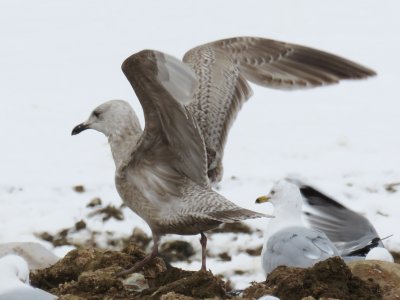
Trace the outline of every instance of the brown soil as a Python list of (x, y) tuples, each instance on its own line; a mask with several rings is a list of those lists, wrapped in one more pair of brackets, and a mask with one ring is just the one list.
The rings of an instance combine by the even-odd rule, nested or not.
[(88, 217), (92, 217), (98, 215), (103, 215), (103, 219), (102, 217), (103, 222), (107, 221), (112, 218), (113, 218), (117, 220), (124, 220), (124, 216), (122, 210), (112, 205), (107, 205), (106, 207), (97, 209), (89, 214)]
[(195, 254), (195, 252), (193, 246), (189, 243), (185, 241), (176, 240), (174, 241), (169, 241), (162, 244), (161, 243), (160, 250), (160, 255), (167, 263), (179, 261), (187, 261), (191, 256)]
[(208, 232), (209, 233), (241, 233), (250, 234), (253, 232), (251, 228), (247, 225), (244, 223), (240, 222), (237, 222), (233, 223), (225, 223), (218, 227)]
[(87, 207), (92, 208), (96, 206), (98, 206), (102, 204), (102, 200), (98, 197), (96, 197), (92, 199), (86, 206)]
[(286, 300), (297, 299), (301, 299), (308, 296), (311, 296), (317, 299), (322, 298), (347, 299), (351, 300), (362, 299), (383, 299), (379, 285), (374, 282), (364, 281), (353, 275), (342, 259), (335, 257), (316, 264), (314, 267), (307, 269), (279, 267), (272, 272), (268, 277), (267, 281), (262, 283), (256, 283), (244, 291), (243, 297), (256, 298), (266, 294), (271, 294)]
[(383, 261), (369, 260), (363, 260), (359, 261), (353, 261), (347, 264), (354, 275), (355, 275), (366, 281), (377, 283), (380, 287), (383, 294), (383, 299), (400, 299), (400, 265), (396, 263), (391, 263)]
[(262, 245), (259, 246), (255, 248), (249, 248), (245, 250), (246, 253), (251, 256), (260, 256), (262, 251)]
[(164, 295), (163, 299), (173, 299), (171, 292), (188, 297), (201, 298), (225, 298), (225, 283), (219, 278), (214, 276), (209, 272), (191, 272), (171, 267), (167, 269), (164, 261), (160, 258), (153, 259), (151, 263), (144, 268), (143, 273), (146, 282), (145, 289), (138, 289), (136, 284), (126, 284), (123, 278), (118, 278), (115, 274), (125, 268), (129, 268), (136, 262), (144, 258), (145, 253), (135, 245), (131, 244), (121, 252), (95, 249), (82, 249), (70, 251), (62, 260), (50, 267), (31, 274), (31, 284), (59, 296), (61, 300), (86, 299), (143, 299), (159, 299)]
[[(220, 277), (215, 276), (210, 272), (199, 272), (187, 271), (172, 267), (167, 267), (164, 261), (160, 258), (153, 259), (140, 274), (136, 273), (126, 278), (119, 278), (115, 274), (120, 271), (131, 266), (145, 256), (145, 252), (133, 243), (120, 252), (116, 251), (102, 250), (94, 248), (72, 250), (61, 260), (49, 268), (37, 271), (31, 274), (31, 284), (59, 296), (61, 300), (134, 299), (181, 299), (185, 300), (210, 298), (215, 299), (233, 299), (232, 293), (227, 293), (230, 289), (228, 284), (224, 283)], [(381, 299), (381, 292), (379, 285), (369, 280), (365, 281), (353, 275), (343, 261), (339, 258), (333, 258), (320, 263), (309, 269), (279, 267), (270, 274), (266, 282), (254, 283), (243, 292), (243, 299), (256, 299), (266, 294), (274, 295), (284, 299), (300, 299), (304, 297), (311, 296), (317, 299), (322, 297), (341, 299)]]
[(85, 192), (85, 189), (83, 185), (77, 185), (73, 187), (73, 190), (78, 193), (82, 193)]
[(394, 262), (400, 264), (400, 252), (391, 252), (392, 255), (394, 259)]

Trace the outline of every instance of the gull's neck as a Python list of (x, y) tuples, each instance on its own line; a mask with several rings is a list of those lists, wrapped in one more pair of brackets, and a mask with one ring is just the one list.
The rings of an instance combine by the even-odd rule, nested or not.
[(274, 213), (275, 218), (270, 219), (267, 227), (264, 233), (264, 240), (268, 240), (270, 236), (271, 236), (278, 231), (285, 228), (295, 226), (303, 226), (302, 220), (301, 215), (302, 217), (302, 212), (301, 205), (296, 207), (292, 206), (293, 205), (288, 206), (282, 205), (284, 206), (274, 206)]
[(134, 124), (129, 124), (129, 126), (125, 126), (116, 131), (108, 136), (108, 139), (115, 165), (117, 169), (122, 165), (128, 162), (130, 159), (134, 149), (142, 133), (141, 127), (138, 128), (132, 125)]

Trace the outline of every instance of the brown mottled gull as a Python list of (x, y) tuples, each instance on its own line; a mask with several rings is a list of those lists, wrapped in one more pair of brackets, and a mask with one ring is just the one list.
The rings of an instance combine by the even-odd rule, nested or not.
[(89, 127), (104, 133), (108, 137), (116, 167), (116, 187), (125, 204), (145, 220), (151, 228), (154, 243), (153, 250), (144, 260), (122, 274), (126, 274), (137, 270), (158, 254), (158, 242), (161, 235), (173, 233), (174, 234), (188, 235), (201, 234), (202, 256), (202, 270), (206, 270), (206, 237), (203, 232), (213, 228), (224, 222), (231, 222), (267, 216), (237, 206), (211, 189), (207, 175), (207, 158), (203, 139), (195, 120), (185, 105), (191, 101), (197, 82), (194, 74), (191, 69), (174, 58), (156, 51), (146, 50), (130, 56), (121, 67), (137, 94), (143, 108), (146, 126), (142, 133), (135, 114), (126, 102), (115, 100), (101, 105), (90, 115), (89, 120), (73, 129), (73, 135)]
[(211, 182), (219, 182), (222, 177), (222, 158), (228, 132), (243, 103), (252, 96), (252, 91), (247, 81), (266, 87), (285, 90), (303, 89), (338, 83), (341, 79), (360, 79), (375, 75), (374, 71), (346, 59), (315, 49), (268, 39), (252, 37), (237, 37), (217, 41), (196, 47), (188, 51), (183, 58), (183, 62), (189, 65), (194, 71), (199, 83), (195, 91), (194, 100), (188, 106), (198, 123), (204, 138), (208, 159), (208, 174)]
[(237, 206), (210, 189), (209, 182), (220, 181), (222, 174), (222, 159), (227, 133), (241, 106), (253, 94), (246, 80), (268, 87), (287, 89), (304, 88), (334, 83), (346, 78), (362, 78), (376, 74), (370, 70), (345, 59), (313, 49), (260, 38), (232, 38), (200, 46), (189, 51), (184, 57), (182, 62), (168, 55), (153, 50), (145, 50), (131, 56), (122, 64), (122, 69), (133, 87), (143, 108), (145, 119), (145, 128), (143, 132), (133, 110), (126, 101), (115, 100), (104, 103), (94, 110), (87, 121), (75, 127), (71, 134), (77, 134), (89, 128), (102, 132), (108, 137), (116, 167), (116, 186), (123, 201), (149, 224), (153, 234), (154, 246), (152, 253), (132, 269), (137, 270), (157, 254), (159, 236), (167, 233), (186, 234), (201, 234), (202, 251), (202, 269), (205, 269), (205, 249), (206, 239), (203, 232), (215, 227), (220, 223), (265, 216)]

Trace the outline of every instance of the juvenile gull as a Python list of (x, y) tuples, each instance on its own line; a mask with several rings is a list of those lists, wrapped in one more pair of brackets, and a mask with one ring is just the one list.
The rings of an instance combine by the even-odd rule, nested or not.
[(262, 262), (262, 266), (265, 272), (266, 276), (278, 266), (284, 266), (305, 268), (313, 266), (317, 262), (322, 261), (333, 256), (340, 256), (336, 248), (326, 235), (321, 230), (306, 228), (302, 222), (302, 197), (297, 186), (286, 181), (282, 180), (275, 183), (268, 195), (260, 197), (255, 201), (258, 203), (269, 202), (273, 204), (275, 218), (271, 219), (264, 234), (264, 243), (261, 256)]
[[(192, 97), (187, 104), (187, 108), (195, 118), (201, 131), (206, 146), (208, 175), (212, 183), (221, 181), (223, 171), (222, 160), (227, 134), (243, 103), (252, 96), (252, 90), (247, 81), (263, 86), (277, 89), (288, 90), (303, 89), (338, 83), (341, 79), (360, 79), (375, 75), (374, 71), (346, 59), (318, 50), (302, 46), (268, 39), (252, 37), (235, 37), (205, 44), (189, 50), (183, 57), (183, 62), (175, 62), (176, 69), (191, 67), (197, 80), (195, 90)], [(84, 123), (81, 127), (76, 127), (74, 133), (78, 133), (86, 128)], [(137, 124), (132, 124), (136, 133), (141, 131), (138, 121)], [(142, 76), (151, 75), (151, 71), (144, 69)], [(150, 91), (144, 88), (143, 93), (150, 96)], [(187, 95), (189, 91), (180, 90)], [(127, 127), (126, 123), (120, 126)], [(131, 117), (136, 119), (136, 115)]]
[[(393, 258), (387, 249), (386, 250), (374, 226), (367, 218), (343, 205), (336, 200), (320, 191), (296, 177), (290, 177), (287, 180), (298, 186), (303, 198), (303, 213), (307, 221), (311, 227), (323, 231), (334, 244), (342, 257), (358, 257), (363, 258), (369, 255), (371, 258), (375, 252), (386, 253), (383, 257), (387, 257), (390, 262)], [(370, 254), (368, 253), (375, 247), (383, 248)]]
[(29, 285), (29, 270), (27, 262), (21, 257), (16, 255), (11, 254), (0, 258), (0, 300), (53, 300), (58, 298), (58, 297), (40, 289), (34, 288)]
[(203, 139), (195, 120), (185, 105), (192, 100), (197, 81), (191, 69), (171, 56), (150, 50), (144, 50), (127, 58), (121, 67), (133, 87), (143, 108), (145, 119), (145, 128), (142, 133), (137, 118), (129, 105), (123, 101), (110, 101), (97, 107), (85, 123), (79, 125), (73, 130), (73, 134), (89, 127), (105, 134), (108, 138), (116, 167), (115, 181), (118, 192), (126, 205), (147, 222), (152, 232), (154, 245), (150, 254), (121, 275), (139, 270), (158, 253), (158, 243), (161, 235), (168, 234), (194, 235), (201, 234), (202, 256), (202, 270), (206, 270), (206, 237), (203, 232), (216, 227), (223, 222), (231, 222), (267, 216), (237, 206), (211, 189), (207, 175), (207, 158)]
[(375, 75), (374, 71), (342, 58), (318, 50), (261, 38), (242, 37), (222, 40), (197, 47), (186, 53), (182, 62), (158, 51), (146, 50), (133, 55), (124, 62), (122, 69), (133, 87), (144, 110), (146, 126), (143, 132), (136, 116), (129, 104), (121, 100), (109, 101), (96, 108), (87, 121), (75, 127), (71, 134), (77, 134), (86, 129), (95, 129), (105, 134), (108, 138), (116, 167), (116, 186), (124, 202), (147, 222), (152, 229), (154, 240), (153, 252), (145, 261), (156, 255), (159, 236), (168, 233), (191, 234), (202, 233), (203, 259), (202, 267), (205, 268), (205, 248), (206, 238), (202, 232), (224, 222), (230, 222), (262, 215), (237, 207), (211, 190), (208, 182), (218, 182), (222, 176), (222, 157), (228, 131), (241, 106), (253, 94), (247, 80), (263, 86), (282, 89), (299, 89), (336, 83), (341, 79), (357, 79)]

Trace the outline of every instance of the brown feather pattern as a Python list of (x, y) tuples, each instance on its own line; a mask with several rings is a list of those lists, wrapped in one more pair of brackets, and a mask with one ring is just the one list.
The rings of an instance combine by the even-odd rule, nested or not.
[(252, 96), (252, 92), (247, 80), (262, 86), (279, 89), (291, 90), (309, 88), (338, 83), (341, 79), (359, 79), (375, 75), (375, 72), (354, 62), (335, 55), (318, 50), (298, 45), (286, 43), (268, 39), (252, 37), (235, 37), (205, 44), (188, 51), (182, 60), (193, 69), (199, 82), (193, 100), (188, 107), (196, 119), (202, 132), (208, 155), (208, 173), (211, 181), (219, 181), (222, 176), (222, 158), (228, 132), (235, 118), (243, 103)]

